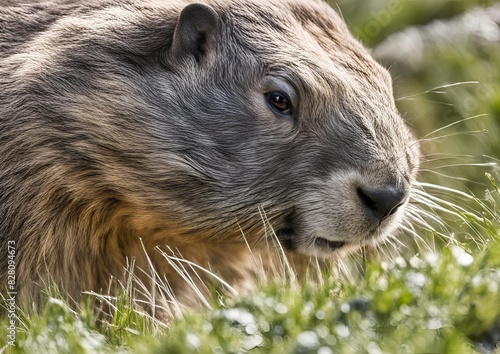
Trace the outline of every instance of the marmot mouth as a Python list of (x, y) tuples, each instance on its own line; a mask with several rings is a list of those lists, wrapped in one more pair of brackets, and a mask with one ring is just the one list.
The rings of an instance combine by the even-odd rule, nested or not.
[(328, 240), (324, 238), (318, 238), (315, 238), (314, 243), (315, 247), (322, 249), (327, 248), (333, 251), (338, 249), (341, 248), (346, 245), (346, 242), (342, 241), (334, 241)]
[[(304, 240), (301, 241), (297, 232), (296, 225), (296, 221), (294, 217), (294, 213), (293, 212), (286, 217), (284, 226), (276, 232), (279, 241), (285, 250), (293, 252), (297, 252), (301, 253), (301, 245), (304, 241)], [(334, 241), (323, 238), (310, 235), (311, 238), (313, 238), (312, 243), (313, 248), (326, 253), (335, 251), (345, 246), (347, 243), (343, 241)], [(311, 243), (306, 241), (310, 246), (302, 245), (302, 246), (311, 247)]]
[[(276, 234), (281, 244), (285, 249), (285, 250), (295, 252), (299, 251), (300, 246), (297, 243), (297, 236), (296, 232), (292, 229), (288, 228), (280, 229)], [(314, 248), (324, 251), (335, 251), (345, 246), (347, 243), (343, 241), (333, 241), (320, 237), (316, 237), (313, 242)]]

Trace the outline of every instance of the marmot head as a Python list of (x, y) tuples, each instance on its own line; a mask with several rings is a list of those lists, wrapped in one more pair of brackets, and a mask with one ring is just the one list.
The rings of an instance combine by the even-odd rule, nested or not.
[(396, 229), (403, 219), (418, 164), (419, 154), (418, 145), (397, 110), (394, 102), (390, 76), (349, 33), (343, 21), (327, 4), (312, 1), (287, 1), (263, 5), (259, 2), (216, 4), (211, 7), (199, 4), (187, 6), (180, 14), (171, 49), (165, 58), (167, 65), (178, 77), (175, 90), (186, 94), (182, 101), (184, 112), (188, 107), (189, 115), (182, 116), (196, 131), (183, 142), (189, 146), (184, 152), (192, 169), (197, 170), (206, 187), (196, 194), (195, 203), (213, 212), (213, 220), (219, 215), (226, 225), (234, 224), (237, 219), (244, 231), (254, 229), (256, 208), (260, 207), (281, 241), (289, 249), (311, 255), (324, 255), (350, 245), (358, 246), (379, 241)]

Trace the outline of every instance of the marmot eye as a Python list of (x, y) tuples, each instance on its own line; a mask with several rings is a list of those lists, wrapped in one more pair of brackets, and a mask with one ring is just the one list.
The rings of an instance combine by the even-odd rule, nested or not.
[(271, 108), (277, 113), (283, 115), (291, 115), (292, 113), (292, 105), (290, 101), (285, 94), (284, 94), (280, 92), (272, 92), (267, 94), (267, 100)]

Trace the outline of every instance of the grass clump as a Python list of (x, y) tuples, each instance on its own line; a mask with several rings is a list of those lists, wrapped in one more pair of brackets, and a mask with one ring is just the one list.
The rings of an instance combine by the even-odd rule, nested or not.
[(422, 352), (443, 353), (471, 353), (494, 349), (500, 338), (500, 309), (497, 304), (500, 287), (500, 269), (491, 261), (500, 257), (485, 248), (473, 256), (458, 245), (449, 245), (439, 254), (429, 253), (422, 257), (416, 256), (407, 261), (401, 258), (385, 262), (369, 262), (366, 266), (366, 273), (355, 282), (341, 281), (332, 274), (326, 274), (325, 284), (321, 286), (270, 284), (261, 287), (257, 294), (241, 299), (202, 318), (196, 314), (188, 314), (184, 319), (174, 322), (173, 327), (161, 341), (154, 352), (181, 353), (239, 353), (249, 351), (259, 353), (408, 353)]

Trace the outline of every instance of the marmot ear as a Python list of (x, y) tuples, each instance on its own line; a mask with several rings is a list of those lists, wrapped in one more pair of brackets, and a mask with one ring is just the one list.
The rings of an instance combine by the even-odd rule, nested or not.
[(201, 3), (187, 5), (181, 12), (174, 32), (172, 47), (172, 54), (176, 57), (180, 58), (192, 55), (198, 62), (214, 47), (219, 20), (218, 14), (209, 6)]

